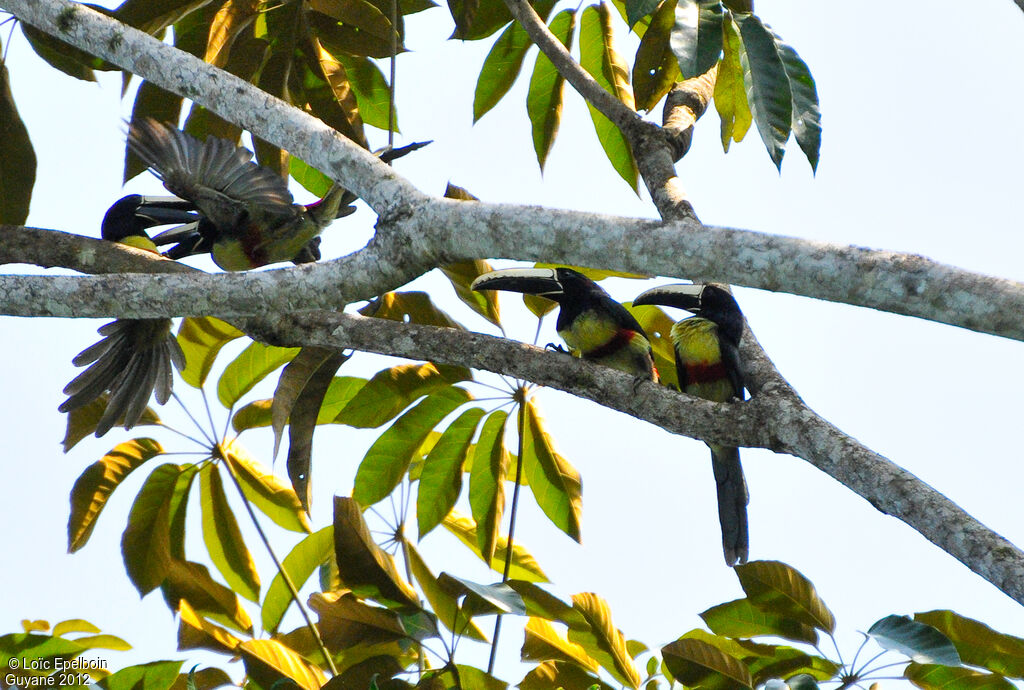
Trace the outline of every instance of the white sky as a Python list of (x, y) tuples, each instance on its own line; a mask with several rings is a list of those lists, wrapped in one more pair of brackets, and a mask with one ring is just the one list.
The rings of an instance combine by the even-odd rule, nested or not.
[[(817, 80), (823, 115), (823, 149), (816, 178), (793, 143), (779, 176), (755, 133), (723, 156), (714, 111), (700, 121), (692, 151), (677, 168), (703, 222), (820, 240), (918, 253), (969, 269), (1024, 280), (1019, 161), (1024, 157), (1020, 115), (1024, 108), (1024, 14), (1009, 0), (886, 5), (884, 13), (849, 3), (798, 3), (762, 0), (755, 9), (805, 58)], [(1024, 457), (1019, 439), (1024, 345), (936, 324), (785, 295), (742, 289), (736, 294), (761, 342), (806, 401), (833, 423), (931, 484), (1006, 538), (1024, 545), (1021, 499)], [(702, 624), (697, 613), (743, 594), (723, 561), (706, 447), (551, 390), (538, 394), (560, 450), (584, 475), (583, 546), (577, 546), (546, 523), (527, 494), (517, 537), (533, 552), (561, 595), (592, 590), (609, 599), (617, 627), (655, 648)], [(136, 474), (113, 496), (90, 543), (75, 556), (65, 555), (68, 493), (79, 472), (128, 435), (116, 431), (62, 454), (61, 388), (75, 374), (70, 357), (93, 341), (99, 321), (4, 319), (0, 353), (5, 394), (0, 400), (0, 427), (6, 439), (0, 488), (6, 560), (0, 579), (0, 633), (18, 630), (21, 618), (85, 618), (137, 645), (134, 652), (108, 655), (112, 667), (159, 658), (199, 658), (174, 652), (174, 624), (158, 593), (140, 601), (124, 573), (118, 546), (131, 501), (148, 469)], [(1024, 612), (1017, 604), (911, 530), (798, 459), (750, 449), (742, 454), (750, 488), (751, 558), (784, 560), (808, 576), (837, 616), (842, 654), (851, 657), (863, 631), (883, 615), (948, 608), (1024, 638)], [(476, 74), (489, 43), (441, 42), (452, 30), (447, 11), (437, 8), (408, 20), (411, 53), (399, 59), (398, 97), (404, 141), (434, 139), (432, 146), (397, 163), (398, 170), (428, 192), (440, 194), (449, 180), (486, 199), (650, 217), (654, 207), (628, 190), (603, 158), (581, 99), (568, 92), (562, 128), (542, 179), (536, 166), (524, 107), (527, 77), (474, 128), (471, 107)], [(77, 82), (42, 65), (17, 31), (7, 56), (15, 97), (37, 148), (39, 173), (29, 224), (98, 236), (101, 215), (123, 192), (160, 190), (151, 175), (121, 188), (123, 128), (132, 100), (120, 100), (120, 76), (102, 75), (100, 85)], [(316, 433), (313, 525), (328, 524), (331, 494), (349, 494), (354, 471), (373, 435), (343, 427)], [(432, 567), (479, 581), (493, 579), (452, 540), (438, 531), (423, 546)], [(366, 210), (327, 232), (324, 248), (327, 258), (358, 248), (368, 237), (374, 218)], [(510, 622), (503, 626), (501, 677), (515, 684), (523, 675), (516, 663), (522, 634)], [(511, 336), (530, 341), (534, 325), (514, 297), (504, 300)], [(359, 355), (339, 373), (368, 376), (387, 363), (384, 358)], [(189, 556), (203, 561), (196, 502), (191, 506)], [(608, 280), (613, 297), (628, 301), (649, 284)], [(451, 298), (451, 314), (473, 329), (487, 326)], [(258, 453), (268, 454), (270, 433), (242, 437)], [(432, 276), (414, 283), (448, 296), (444, 281)], [(483, 663), (485, 650), (466, 645), (466, 663)], [(291, 533), (273, 532), (282, 553), (295, 543)], [(259, 554), (265, 585), (274, 574)], [(540, 342), (558, 340), (549, 322)]]

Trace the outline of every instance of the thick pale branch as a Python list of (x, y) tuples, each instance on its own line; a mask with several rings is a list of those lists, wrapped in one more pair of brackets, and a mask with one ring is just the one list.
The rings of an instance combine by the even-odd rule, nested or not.
[(697, 77), (676, 83), (666, 97), (663, 113), (663, 125), (673, 150), (675, 161), (681, 159), (690, 148), (695, 123), (705, 112), (713, 96), (718, 70), (717, 65), (707, 72)]

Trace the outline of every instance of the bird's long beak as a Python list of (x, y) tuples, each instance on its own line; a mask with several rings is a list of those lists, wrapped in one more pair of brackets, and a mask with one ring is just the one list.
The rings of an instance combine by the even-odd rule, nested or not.
[(154, 226), (176, 223), (192, 222), (198, 219), (193, 203), (175, 196), (150, 196), (134, 195), (138, 197), (135, 216), (151, 220)]
[(505, 269), (489, 272), (478, 277), (471, 285), (472, 290), (499, 290), (516, 292), (553, 298), (560, 296), (564, 293), (564, 289), (557, 276), (557, 272), (553, 269), (546, 268), (520, 269)]
[(633, 306), (646, 305), (660, 305), (674, 307), (696, 313), (701, 307), (701, 296), (705, 288), (705, 284), (673, 284), (654, 288), (641, 293), (633, 302)]

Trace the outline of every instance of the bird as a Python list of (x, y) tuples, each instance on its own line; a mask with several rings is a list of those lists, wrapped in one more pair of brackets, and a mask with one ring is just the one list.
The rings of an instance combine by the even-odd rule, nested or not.
[[(295, 204), (284, 178), (252, 161), (253, 153), (226, 140), (210, 136), (203, 142), (169, 124), (146, 118), (129, 125), (128, 147), (160, 178), (174, 197), (125, 196), (109, 207), (101, 226), (101, 238), (154, 251), (160, 246), (175, 244), (164, 255), (173, 260), (208, 251), (219, 268), (236, 272), (282, 261), (307, 262), (319, 259), (319, 233), (333, 220), (356, 210), (348, 205), (356, 196), (335, 184), (322, 199), (309, 205)], [(90, 366), (63, 389), (68, 398), (58, 408), (62, 413), (78, 409), (109, 392), (108, 404), (96, 428), (96, 437), (102, 436), (120, 421), (126, 430), (138, 423), (152, 393), (161, 405), (170, 398), (173, 379), (172, 365), (182, 370), (185, 359), (171, 331), (171, 319), (119, 319), (98, 329), (103, 338), (73, 358), (74, 366)], [(426, 144), (419, 143), (385, 152), (392, 159)], [(174, 224), (178, 226), (150, 238), (148, 231), (154, 227)]]
[(521, 269), (517, 268), (496, 270), (480, 275), (471, 285), (472, 290), (502, 290), (541, 296), (557, 302), (560, 307), (555, 329), (575, 356), (631, 374), (640, 379), (657, 381), (657, 371), (654, 364), (650, 343), (643, 329), (633, 316), (594, 281), (576, 270), (566, 267)]
[[(646, 290), (633, 301), (633, 305), (660, 305), (679, 308), (692, 312), (693, 316), (676, 322), (672, 327), (670, 335), (674, 347), (680, 391), (718, 403), (744, 399), (744, 378), (739, 352), (739, 346), (744, 326), (744, 317), (733, 296), (727, 290), (712, 284), (673, 284)], [(730, 566), (747, 562), (749, 553), (747, 508), (749, 496), (741, 465), (738, 448), (709, 443), (717, 487), (718, 508), (725, 562)]]

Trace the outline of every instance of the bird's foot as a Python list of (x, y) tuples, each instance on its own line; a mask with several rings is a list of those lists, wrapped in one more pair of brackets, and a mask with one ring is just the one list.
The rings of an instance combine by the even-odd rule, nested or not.
[(564, 347), (560, 345), (553, 343), (548, 343), (544, 349), (550, 351), (571, 355), (570, 351)]

